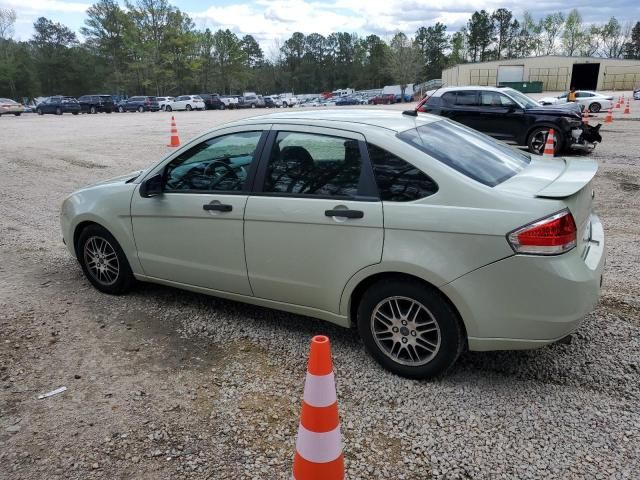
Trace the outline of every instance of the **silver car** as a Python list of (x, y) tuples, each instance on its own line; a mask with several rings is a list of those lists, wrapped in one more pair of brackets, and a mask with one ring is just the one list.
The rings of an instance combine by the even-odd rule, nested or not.
[(61, 222), (64, 241), (90, 281), (98, 290), (116, 295), (129, 291), (138, 279), (323, 319), (345, 327), (356, 326), (368, 351), (383, 367), (405, 377), (426, 378), (446, 372), (463, 350), (531, 349), (553, 343), (574, 332), (598, 300), (605, 257), (603, 225), (592, 211), (592, 181), (598, 165), (588, 158), (543, 158), (522, 153), (473, 130), (437, 116), (387, 111), (346, 109), (322, 111), (315, 109), (261, 116), (230, 123), (201, 135), (148, 169), (96, 184), (71, 194), (62, 204)]
[[(613, 107), (613, 97), (609, 95), (604, 95), (597, 92), (591, 91), (578, 90), (576, 92), (576, 103), (581, 105), (590, 112), (597, 113), (603, 110), (607, 110)], [(545, 97), (540, 99), (539, 102), (543, 105), (551, 105), (568, 103), (567, 97), (568, 93), (566, 92), (556, 97)]]

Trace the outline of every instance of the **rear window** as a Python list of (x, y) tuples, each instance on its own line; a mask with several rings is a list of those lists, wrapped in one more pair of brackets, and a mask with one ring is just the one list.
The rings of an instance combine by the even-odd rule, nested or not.
[(397, 137), (402, 140), (468, 177), (490, 187), (498, 185), (523, 170), (530, 162), (529, 156), (489, 137), (459, 124), (444, 120), (420, 126), (416, 128), (399, 133)]

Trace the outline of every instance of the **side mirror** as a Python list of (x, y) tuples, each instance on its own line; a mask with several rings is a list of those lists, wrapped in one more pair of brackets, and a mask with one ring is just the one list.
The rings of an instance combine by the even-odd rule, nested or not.
[(139, 188), (139, 192), (141, 197), (148, 198), (160, 195), (163, 193), (163, 178), (162, 174), (156, 174), (142, 182)]

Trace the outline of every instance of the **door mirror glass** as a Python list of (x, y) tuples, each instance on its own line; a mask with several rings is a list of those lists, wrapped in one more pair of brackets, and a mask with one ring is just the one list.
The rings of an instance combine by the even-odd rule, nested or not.
[(139, 191), (141, 196), (145, 198), (149, 198), (154, 196), (161, 195), (163, 191), (163, 183), (162, 174), (157, 174), (145, 180), (141, 183)]

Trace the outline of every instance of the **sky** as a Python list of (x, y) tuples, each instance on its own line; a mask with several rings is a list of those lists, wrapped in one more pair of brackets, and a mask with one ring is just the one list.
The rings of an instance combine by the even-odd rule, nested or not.
[[(613, 15), (623, 24), (640, 20), (640, 0), (581, 0), (573, 3), (556, 0), (540, 0), (534, 3), (528, 0), (486, 0), (481, 3), (471, 0), (449, 0), (438, 2), (427, 0), (251, 0), (244, 1), (230, 0), (198, 1), (194, 0), (172, 0), (172, 4), (190, 14), (198, 28), (228, 28), (239, 35), (251, 34), (258, 40), (266, 54), (270, 56), (278, 40), (286, 40), (292, 33), (299, 31), (305, 34), (316, 32), (324, 35), (338, 31), (367, 35), (373, 33), (387, 39), (399, 30), (411, 36), (418, 27), (431, 25), (438, 21), (444, 23), (452, 33), (464, 25), (474, 11), (483, 8), (490, 11), (503, 7), (512, 10), (519, 18), (526, 8), (537, 18), (551, 12), (562, 11), (566, 14), (573, 7), (577, 7), (586, 23), (604, 23)], [(0, 7), (13, 8), (17, 14), (14, 38), (28, 40), (33, 32), (33, 21), (40, 16), (65, 24), (77, 33), (83, 25), (86, 9), (91, 5), (91, 1), (73, 0), (0, 0)]]

